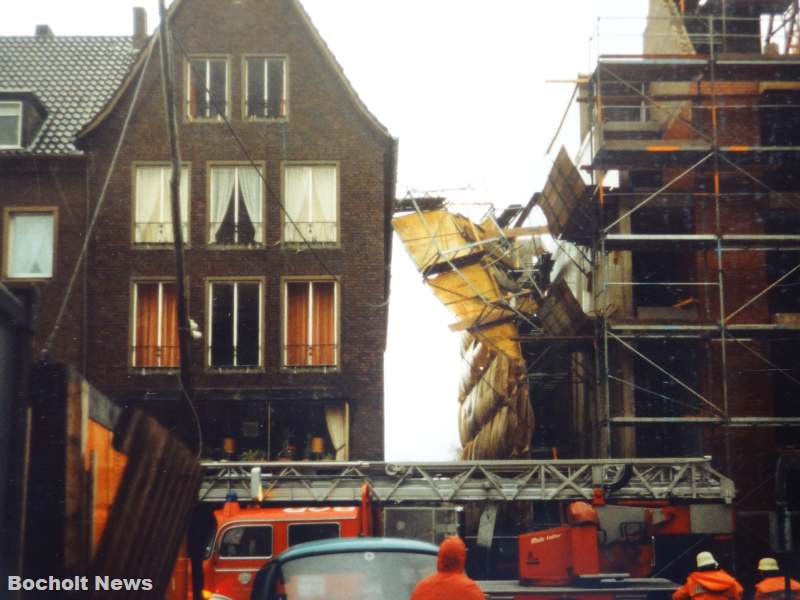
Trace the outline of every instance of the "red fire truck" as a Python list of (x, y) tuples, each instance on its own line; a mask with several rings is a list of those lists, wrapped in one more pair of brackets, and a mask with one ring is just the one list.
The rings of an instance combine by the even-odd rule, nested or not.
[[(524, 584), (536, 583), (536, 595), (553, 586), (592, 581), (610, 577), (617, 587), (629, 586), (631, 578), (649, 578), (659, 560), (663, 564), (669, 557), (659, 555), (659, 547), (684, 550), (698, 540), (728, 539), (733, 530), (732, 482), (712, 469), (708, 458), (667, 459), (512, 461), (406, 464), (368, 463), (208, 463), (200, 497), (202, 503), (224, 504), (214, 512), (214, 527), (202, 559), (203, 598), (249, 600), (254, 573), (286, 549), (301, 542), (330, 538), (383, 535), (438, 543), (444, 536), (459, 532), (488, 562), (505, 560), (497, 548), (499, 539), (493, 519), (497, 506), (532, 506), (534, 515), (546, 506), (558, 517), (528, 522), (506, 537), (514, 546), (513, 556), (504, 558)], [(167, 599), (171, 600), (193, 599), (190, 560), (179, 558)], [(478, 506), (479, 522), (466, 523), (465, 513)], [(504, 586), (508, 594), (519, 581), (490, 584)], [(529, 552), (533, 547), (545, 549), (544, 557)], [(547, 531), (535, 531), (548, 524), (557, 526)], [(525, 598), (517, 587), (514, 596)]]

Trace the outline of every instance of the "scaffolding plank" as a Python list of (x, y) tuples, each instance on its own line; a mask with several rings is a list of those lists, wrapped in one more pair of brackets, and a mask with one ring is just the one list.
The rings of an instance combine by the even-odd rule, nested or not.
[(536, 201), (543, 211), (548, 222), (550, 233), (555, 237), (562, 237), (567, 240), (574, 241), (587, 238), (593, 233), (594, 229), (590, 203), (585, 201), (586, 187), (578, 171), (564, 148), (562, 146), (555, 160), (542, 193), (536, 197)]

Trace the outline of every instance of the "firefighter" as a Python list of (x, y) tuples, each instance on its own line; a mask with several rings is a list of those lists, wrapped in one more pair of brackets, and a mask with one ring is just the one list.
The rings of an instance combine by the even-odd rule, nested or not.
[(463, 572), (466, 558), (466, 546), (459, 536), (448, 536), (440, 545), (436, 573), (424, 579), (417, 584), (409, 600), (485, 600), (485, 596), (478, 585)]
[[(786, 590), (787, 578), (780, 573), (779, 567), (776, 558), (766, 557), (759, 560), (758, 569), (761, 579), (755, 586), (755, 596), (754, 600), (783, 600), (786, 596)], [(788, 579), (792, 600), (800, 600), (800, 583), (792, 579)]]
[(672, 600), (719, 600), (723, 598), (730, 598), (734, 600), (740, 600), (743, 590), (742, 586), (736, 579), (720, 568), (711, 552), (704, 551), (697, 554), (696, 561), (697, 569), (688, 576), (685, 584), (677, 589), (672, 596)]

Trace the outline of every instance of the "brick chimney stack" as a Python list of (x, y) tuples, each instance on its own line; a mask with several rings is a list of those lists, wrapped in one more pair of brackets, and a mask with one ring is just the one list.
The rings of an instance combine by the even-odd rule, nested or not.
[(50, 37), (54, 37), (53, 31), (51, 29), (49, 25), (45, 24), (40, 24), (35, 26), (35, 35), (37, 38)]
[(146, 10), (142, 7), (133, 7), (133, 46), (137, 49), (142, 48), (148, 36), (147, 29), (147, 17)]

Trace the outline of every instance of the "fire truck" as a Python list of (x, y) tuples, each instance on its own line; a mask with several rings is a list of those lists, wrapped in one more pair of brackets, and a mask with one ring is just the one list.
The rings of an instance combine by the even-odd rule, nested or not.
[[(178, 559), (167, 597), (171, 600), (218, 597), (249, 600), (254, 573), (286, 549), (298, 543), (335, 537), (382, 536), (416, 539), (436, 543), (449, 534), (459, 533), (471, 548), (468, 570), (472, 576), (496, 580), (485, 589), (511, 597), (512, 582), (538, 581), (553, 586), (605, 579), (632, 595), (631, 580), (645, 593), (655, 576), (686, 572), (695, 548), (713, 549), (722, 557), (733, 532), (733, 482), (712, 468), (710, 457), (692, 458), (569, 460), (476, 461), (444, 463), (322, 462), (206, 462), (199, 505), (217, 507), (201, 557), (187, 544), (186, 556)], [(504, 515), (524, 515), (523, 522), (502, 523)], [(548, 550), (541, 556), (528, 552), (534, 545)], [(192, 576), (192, 565), (202, 572), (202, 593), (198, 575)], [(593, 556), (589, 563), (579, 556)]]

